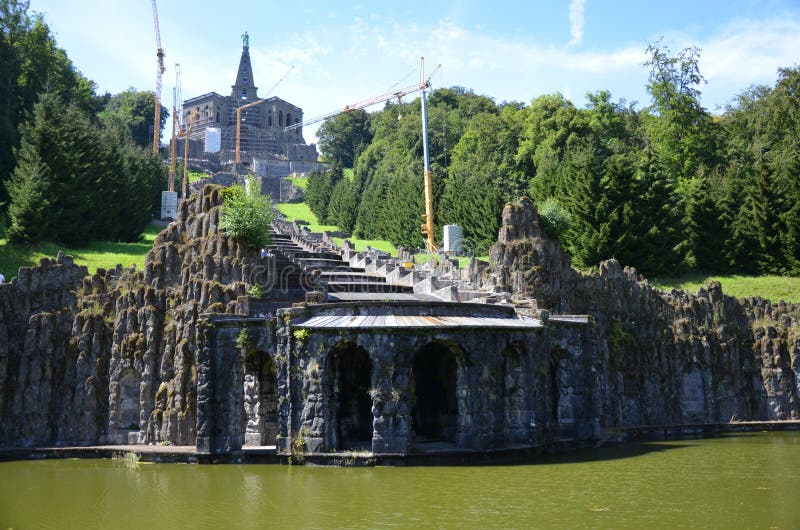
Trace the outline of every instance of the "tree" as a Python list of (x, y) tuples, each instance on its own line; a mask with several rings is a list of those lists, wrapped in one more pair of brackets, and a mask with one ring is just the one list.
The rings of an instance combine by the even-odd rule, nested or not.
[(444, 180), (444, 187), (438, 207), (438, 216), (443, 224), (459, 224), (464, 230), (464, 236), (474, 251), (480, 255), (485, 254), (496, 239), (500, 224), (500, 217), (504, 203), (524, 195), (527, 185), (525, 177), (518, 168), (514, 158), (518, 147), (520, 123), (518, 110), (506, 108), (498, 115), (491, 113), (478, 114), (471, 119), (466, 130), (453, 150), (452, 160)]
[(317, 134), (321, 153), (332, 163), (340, 165), (345, 168), (352, 168), (355, 160), (372, 140), (372, 134), (370, 128), (370, 116), (362, 108), (338, 114), (324, 121)]
[(644, 65), (651, 67), (647, 88), (654, 101), (648, 110), (651, 116), (647, 123), (655, 147), (668, 176), (674, 180), (693, 178), (698, 175), (702, 166), (713, 167), (718, 164), (720, 151), (719, 132), (709, 113), (701, 106), (699, 85), (705, 82), (699, 70), (698, 62), (700, 49), (690, 46), (674, 56), (662, 41), (648, 46), (647, 51), (651, 58)]
[[(29, 116), (42, 92), (60, 97), (62, 101), (71, 103), (86, 111), (95, 111), (94, 83), (82, 76), (75, 68), (63, 49), (58, 47), (48, 27), (38, 13), (32, 17), (28, 15), (29, 3), (16, 0), (0, 0), (0, 77), (3, 88), (0, 98), (0, 183), (6, 182), (16, 164), (13, 154), (14, 147), (19, 146), (20, 136), (19, 127)], [(4, 203), (6, 186), (0, 186), (0, 204)]]
[[(154, 94), (150, 91), (136, 91), (133, 87), (125, 91), (110, 97), (99, 114), (101, 121), (107, 126), (118, 124), (125, 128), (131, 140), (137, 145), (143, 147), (151, 146), (153, 137), (154, 105)], [(160, 131), (163, 131), (169, 112), (162, 104), (160, 118)]]

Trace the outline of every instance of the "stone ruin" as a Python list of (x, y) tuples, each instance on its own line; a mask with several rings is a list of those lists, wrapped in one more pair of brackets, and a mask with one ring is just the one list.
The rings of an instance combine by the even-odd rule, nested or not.
[(634, 270), (609, 259), (588, 275), (576, 272), (558, 243), (547, 236), (530, 201), (506, 205), (498, 242), (490, 249), (490, 264), (471, 263), (467, 270), (408, 271), (385, 256), (368, 256), (347, 245), (335, 249), (323, 238), (278, 222), (269, 258), (219, 233), (220, 187), (208, 186), (181, 204), (177, 220), (159, 234), (142, 270), (117, 268), (90, 275), (64, 254), (21, 269), (11, 283), (0, 285), (0, 446), (155, 444), (195, 445), (198, 453), (235, 454), (250, 446), (272, 446), (281, 454), (312, 454), (354, 449), (379, 454), (407, 454), (432, 448), (479, 452), (548, 447), (561, 442), (601, 443), (627, 428), (727, 422), (731, 420), (800, 420), (800, 304), (773, 303), (759, 298), (734, 300), (715, 283), (695, 295), (655, 290)]

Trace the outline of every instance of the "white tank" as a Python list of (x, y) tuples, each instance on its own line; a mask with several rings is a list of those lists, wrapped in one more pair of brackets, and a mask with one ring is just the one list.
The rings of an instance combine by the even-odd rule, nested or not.
[(452, 253), (461, 253), (463, 250), (463, 229), (457, 225), (452, 224), (443, 226), (444, 238), (444, 251)]
[(221, 128), (206, 128), (205, 135), (205, 152), (210, 153), (216, 153), (220, 151), (221, 147)]
[(177, 192), (162, 191), (161, 198), (161, 220), (174, 220), (177, 216)]

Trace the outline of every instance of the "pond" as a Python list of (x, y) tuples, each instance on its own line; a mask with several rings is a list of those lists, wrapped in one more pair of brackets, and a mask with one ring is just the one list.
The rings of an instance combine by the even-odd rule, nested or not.
[(524, 465), (380, 468), (327, 468), (250, 465), (129, 464), (122, 460), (55, 460), (0, 463), (0, 528), (220, 528), (425, 527), (692, 528), (800, 528), (800, 432), (734, 434), (712, 439), (642, 443), (536, 459)]

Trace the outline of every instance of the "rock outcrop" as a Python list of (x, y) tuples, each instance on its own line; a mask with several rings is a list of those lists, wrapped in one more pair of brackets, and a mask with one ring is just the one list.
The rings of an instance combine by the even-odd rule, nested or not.
[(612, 259), (601, 263), (598, 269), (584, 275), (571, 268), (568, 256), (554, 239), (548, 237), (531, 202), (526, 199), (505, 207), (498, 241), (490, 250), (491, 267), (475, 275), (475, 282), (513, 292), (518, 299), (534, 299), (537, 307), (550, 309), (551, 313), (579, 313), (593, 316), (601, 361), (596, 368), (602, 397), (603, 427), (727, 421), (733, 419), (773, 420), (800, 419), (800, 304), (773, 303), (760, 299), (737, 300), (724, 294), (719, 283), (713, 283), (695, 295), (674, 291), (666, 293), (650, 286), (635, 270)]
[(219, 186), (208, 186), (181, 205), (178, 218), (157, 236), (152, 250), (147, 254), (144, 270), (117, 269), (88, 276), (86, 268), (74, 265), (71, 258), (63, 255), (30, 268), (22, 267), (12, 283), (0, 285), (0, 445), (15, 445), (171, 442), (177, 444), (194, 444), (197, 375), (196, 326), (199, 313), (233, 312), (237, 297), (245, 294), (247, 282), (260, 273), (258, 253), (217, 232), (221, 202)]
[[(212, 384), (202, 369), (215, 363), (198, 345), (209, 332), (203, 313), (241, 313), (241, 296), (264, 272), (258, 253), (218, 233), (222, 188), (210, 185), (181, 204), (177, 219), (158, 235), (142, 270), (117, 268), (90, 275), (64, 254), (21, 269), (11, 283), (0, 284), (0, 447), (53, 444), (152, 443), (194, 444), (202, 436), (213, 437), (213, 418), (199, 417), (198, 401), (225, 393), (222, 363), (217, 369), (216, 391), (202, 386)], [(541, 360), (542, 388), (526, 388), (529, 393), (555, 389), (563, 395), (546, 398), (563, 405), (591, 400), (600, 428), (756, 419), (800, 419), (800, 304), (773, 303), (759, 298), (738, 300), (724, 294), (716, 283), (694, 295), (656, 290), (632, 268), (623, 268), (615, 259), (601, 263), (598, 269), (584, 275), (571, 268), (568, 255), (545, 231), (532, 204), (525, 200), (505, 208), (498, 242), (490, 249), (490, 267), (471, 266), (472, 281), (484, 288), (513, 293), (518, 304), (557, 323), (559, 314), (587, 314), (590, 328), (563, 336), (585, 342), (574, 351), (592, 352), (584, 357)], [(243, 361), (243, 385), (235, 394), (246, 394), (240, 410), (227, 402), (228, 414), (244, 434), (263, 441), (266, 435), (251, 428), (260, 418), (282, 414), (280, 406), (262, 410), (255, 406), (257, 370)], [(276, 347), (275, 327), (263, 320), (258, 323), (264, 351)], [(225, 359), (241, 354), (231, 327)], [(203, 401), (203, 410), (215, 410)], [(551, 339), (561, 340), (554, 330)]]

